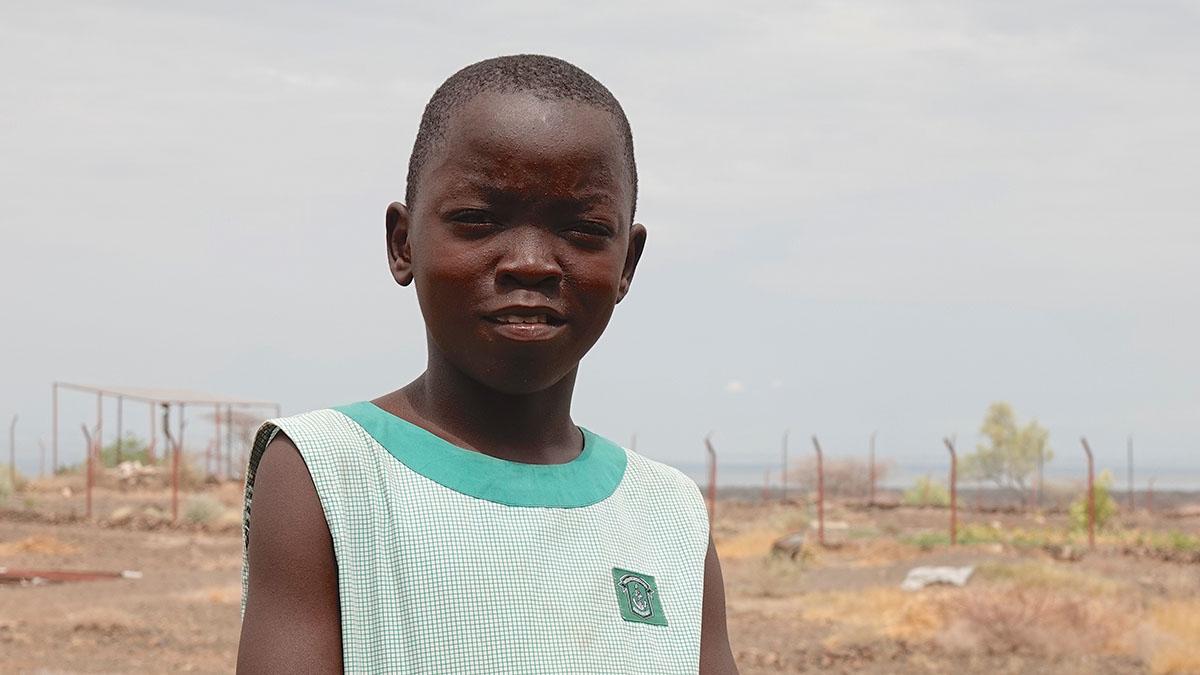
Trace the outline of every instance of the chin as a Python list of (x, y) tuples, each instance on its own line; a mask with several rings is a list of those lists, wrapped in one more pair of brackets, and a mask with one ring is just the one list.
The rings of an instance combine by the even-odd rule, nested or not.
[(575, 370), (575, 366), (565, 370), (545, 368), (541, 369), (528, 367), (529, 364), (505, 364), (501, 367), (479, 375), (475, 379), (489, 388), (504, 394), (513, 395), (533, 395), (547, 390), (558, 384)]

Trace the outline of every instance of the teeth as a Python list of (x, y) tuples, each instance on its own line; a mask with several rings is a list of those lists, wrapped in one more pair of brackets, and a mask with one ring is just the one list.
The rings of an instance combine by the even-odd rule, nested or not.
[(498, 317), (499, 322), (511, 324), (542, 324), (547, 323), (546, 315), (521, 316), (515, 315), (506, 315)]

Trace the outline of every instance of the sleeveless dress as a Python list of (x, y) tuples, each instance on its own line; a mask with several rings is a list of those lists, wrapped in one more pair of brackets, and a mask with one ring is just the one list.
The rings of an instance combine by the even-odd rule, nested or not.
[(364, 402), (269, 421), (259, 430), (251, 454), (245, 487), (242, 609), (244, 613), (249, 566), (247, 553), (255, 471), (267, 445), (280, 430), (297, 445), (312, 477), (331, 533), (338, 571), (343, 655), (345, 672), (464, 673), (694, 673), (698, 672), (704, 569), (709, 533), (706, 507), (696, 484), (677, 470), (627, 450), (583, 428), (584, 448), (578, 458), (561, 465), (534, 465), (508, 461), (460, 448), (370, 403)]

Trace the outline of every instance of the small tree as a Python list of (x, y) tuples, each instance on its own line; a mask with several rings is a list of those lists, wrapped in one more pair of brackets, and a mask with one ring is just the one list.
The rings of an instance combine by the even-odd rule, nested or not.
[[(1111, 495), (1112, 473), (1105, 469), (1096, 479), (1094, 484), (1095, 496), (1095, 524), (1098, 529), (1104, 529), (1116, 514), (1118, 509), (1118, 505)], [(1086, 490), (1069, 505), (1069, 520), (1072, 529), (1078, 531), (1086, 531), (1088, 526), (1087, 501), (1087, 495)]]
[(101, 465), (110, 468), (118, 466), (118, 455), (122, 461), (137, 461), (144, 464), (148, 463), (148, 444), (134, 433), (127, 433), (124, 437), (110, 442), (101, 449), (100, 456)]
[(907, 506), (929, 506), (944, 507), (950, 504), (950, 495), (948, 489), (940, 482), (928, 476), (923, 476), (916, 479), (911, 487), (904, 491), (901, 501)]
[(961, 468), (963, 476), (968, 479), (991, 482), (1002, 488), (1012, 489), (1024, 495), (1030, 487), (1039, 462), (1049, 462), (1054, 455), (1048, 444), (1048, 431), (1033, 419), (1024, 427), (1019, 427), (1012, 406), (1004, 402), (996, 402), (989, 406), (981, 430), (987, 442), (976, 445), (976, 451), (963, 457)]

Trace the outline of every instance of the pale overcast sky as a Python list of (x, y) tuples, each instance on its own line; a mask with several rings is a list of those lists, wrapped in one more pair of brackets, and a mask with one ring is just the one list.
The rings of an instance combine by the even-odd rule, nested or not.
[[(1200, 472), (1200, 5), (1193, 2), (877, 2), (679, 3), (490, 3), (470, 9), (457, 3), (4, 2), (0, 17), (0, 417), (19, 412), (18, 443), (29, 471), (38, 438), (50, 439), (50, 381), (185, 387), (281, 401), (288, 413), (373, 397), (411, 380), (423, 365), (425, 344), (414, 294), (393, 284), (385, 265), (383, 214), (387, 202), (403, 197), (406, 161), (424, 103), (442, 80), (463, 65), (498, 54), (538, 51), (571, 60), (603, 81), (623, 103), (633, 126), (642, 185), (638, 213), (651, 235), (633, 290), (582, 369), (575, 407), (577, 422), (626, 444), (636, 430), (642, 453), (688, 468), (703, 462), (702, 436), (712, 429), (725, 462), (747, 466), (776, 461), (782, 429), (791, 428), (797, 454), (808, 453), (807, 435), (818, 432), (830, 456), (864, 452), (868, 433), (878, 428), (880, 454), (914, 465), (944, 462), (943, 434), (972, 445), (988, 402), (1004, 399), (1049, 427), (1062, 470), (1080, 466), (1079, 435), (1088, 433), (1103, 465), (1123, 470), (1125, 436), (1133, 433), (1142, 463), (1168, 481)], [(81, 457), (78, 429), (95, 404), (79, 394), (64, 409), (64, 460)]]

